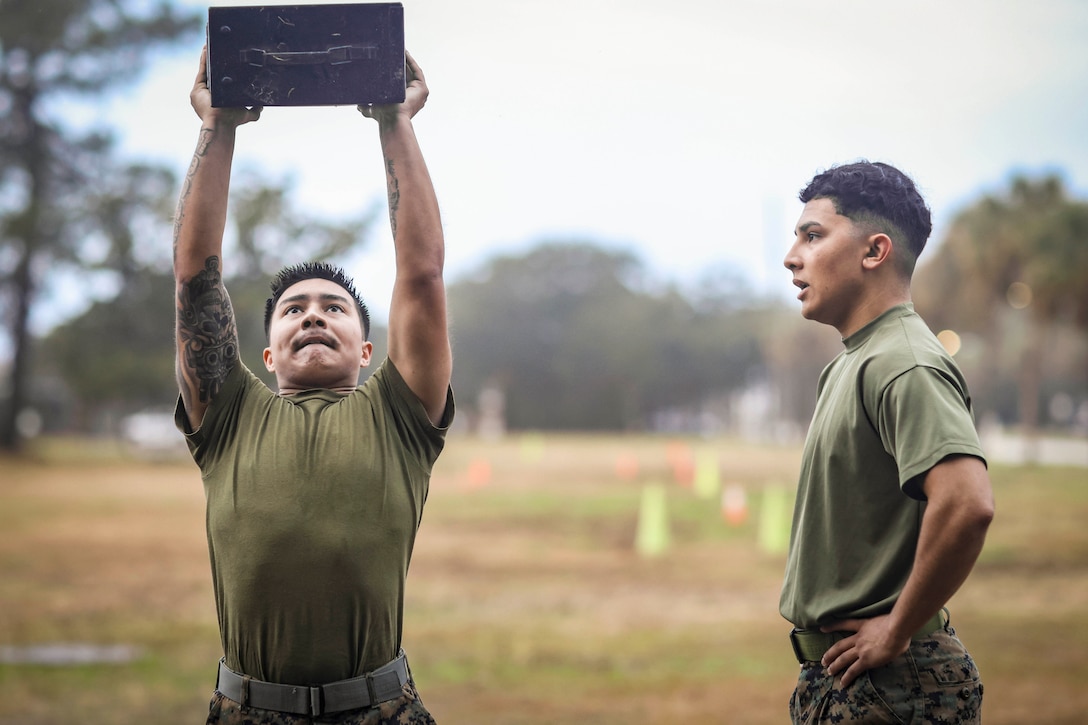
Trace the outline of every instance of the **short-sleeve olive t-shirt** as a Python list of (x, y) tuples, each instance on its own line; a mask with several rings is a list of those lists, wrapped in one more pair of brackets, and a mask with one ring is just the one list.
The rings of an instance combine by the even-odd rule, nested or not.
[(801, 628), (815, 628), (831, 620), (875, 616), (891, 610), (912, 569), (925, 503), (921, 484), (927, 471), (949, 455), (970, 455), (985, 460), (974, 424), (969, 393), (962, 373), (909, 303), (895, 306), (844, 341), (845, 348), (824, 370), (819, 381), (817, 402), (804, 448), (780, 610), (784, 618)]
[(436, 428), (391, 361), (387, 361), (362, 385), (346, 396), (327, 390), (314, 390), (279, 397), (239, 362), (207, 411), (200, 429), (190, 433), (180, 401), (175, 418), (202, 473), (207, 503), (207, 534), (216, 603), (226, 663), (231, 668), (261, 680), (310, 686), (358, 676), (395, 658), (401, 643), (405, 579), (428, 491), (431, 469), (444, 445), (445, 430), (453, 416), (453, 398), (449, 392), (442, 425)]

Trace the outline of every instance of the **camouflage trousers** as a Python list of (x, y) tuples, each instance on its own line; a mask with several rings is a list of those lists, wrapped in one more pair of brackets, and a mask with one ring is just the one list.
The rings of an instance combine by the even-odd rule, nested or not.
[(983, 688), (976, 665), (950, 626), (913, 641), (907, 652), (887, 665), (867, 671), (844, 689), (839, 678), (830, 677), (819, 662), (802, 663), (797, 685), (789, 704), (791, 720), (795, 725), (814, 725), (818, 723), (842, 723), (938, 725), (966, 725), (980, 723)]
[(435, 720), (424, 706), (418, 695), (413, 682), (409, 680), (404, 686), (402, 696), (371, 707), (326, 714), (318, 717), (307, 716), (243, 706), (216, 691), (210, 703), (207, 725), (435, 725)]

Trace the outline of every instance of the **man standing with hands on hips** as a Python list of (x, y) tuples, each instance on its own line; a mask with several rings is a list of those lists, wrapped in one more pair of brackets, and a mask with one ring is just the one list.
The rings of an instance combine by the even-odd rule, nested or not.
[(845, 348), (824, 370), (819, 380), (818, 399), (805, 444), (780, 609), (795, 628), (790, 639), (801, 668), (789, 708), (793, 723), (978, 723), (983, 689), (976, 665), (950, 626), (946, 603), (966, 580), (980, 552), (995, 509), (986, 465), (973, 420), (970, 395), (958, 367), (914, 310), (909, 289), (914, 267), (932, 229), (930, 212), (911, 179), (891, 165), (866, 161), (835, 167), (814, 177), (799, 196), (805, 205), (784, 264), (792, 272), (803, 317), (836, 327)]
[(434, 462), (442, 449), (454, 408), (450, 382), (452, 365), (443, 278), (444, 242), (436, 197), (411, 122), (429, 96), (420, 66), (408, 55), (406, 99), (401, 104), (358, 109), (377, 122), (384, 159), (397, 271), (389, 312), (388, 357), (363, 386), (358, 384), (360, 369), (370, 364), (369, 315), (351, 280), (336, 266), (310, 261), (286, 268), (275, 277), (264, 315), (268, 343), (262, 361), (276, 377), (278, 392), (273, 392), (241, 363), (235, 316), (222, 277), (230, 263), (221, 258), (236, 128), (260, 118), (260, 108), (213, 108), (207, 83), (205, 50), (190, 98), (202, 126), (177, 209), (174, 238), (177, 320), (177, 371), (180, 393), (175, 418), (201, 471), (207, 500), (207, 531), (214, 589), (224, 653), (207, 723), (290, 725), (315, 722), (361, 725), (434, 723), (416, 691), (401, 645), (405, 580)]

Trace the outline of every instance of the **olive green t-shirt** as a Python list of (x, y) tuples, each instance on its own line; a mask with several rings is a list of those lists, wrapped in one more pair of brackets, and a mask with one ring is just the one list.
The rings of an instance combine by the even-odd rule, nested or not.
[(818, 387), (818, 399), (804, 448), (780, 610), (785, 619), (802, 628), (815, 628), (831, 620), (877, 616), (891, 610), (912, 569), (925, 503), (921, 485), (925, 473), (947, 456), (965, 454), (984, 459), (972, 415), (970, 397), (962, 373), (909, 303), (895, 306), (844, 341), (845, 349), (823, 370)]
[[(202, 473), (207, 502), (207, 534), (216, 604), (227, 666), (260, 680), (310, 686), (358, 676), (395, 658), (401, 643), (405, 580), (429, 485), (431, 469), (441, 450), (454, 407), (450, 392), (441, 427), (432, 426), (424, 409), (389, 359), (368, 380), (345, 397), (327, 389), (279, 397), (239, 362), (208, 409), (200, 429), (186, 434), (188, 445)], [(177, 422), (184, 432), (188, 427), (179, 400)]]

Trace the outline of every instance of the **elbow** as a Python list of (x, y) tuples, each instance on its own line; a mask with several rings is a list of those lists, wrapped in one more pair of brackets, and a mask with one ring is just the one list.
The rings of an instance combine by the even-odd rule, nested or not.
[(984, 529), (988, 529), (994, 519), (995, 513), (995, 506), (992, 497), (983, 508), (979, 511), (979, 524)]
[(398, 281), (408, 288), (417, 293), (423, 293), (444, 290), (443, 267), (441, 260), (437, 260), (430, 264), (416, 265), (409, 271), (405, 271), (398, 274)]
[(963, 514), (965, 527), (979, 536), (985, 536), (995, 516), (995, 506), (993, 497), (992, 495), (978, 498)]

